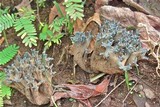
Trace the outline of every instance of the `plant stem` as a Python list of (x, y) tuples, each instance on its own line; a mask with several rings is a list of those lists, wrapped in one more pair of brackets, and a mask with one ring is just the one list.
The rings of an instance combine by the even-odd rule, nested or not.
[(129, 89), (129, 78), (127, 70), (125, 70), (125, 80), (127, 87), (128, 91)]
[(6, 33), (7, 32), (3, 31), (3, 35), (6, 43), (6, 46), (9, 46), (7, 38)]
[(137, 65), (135, 65), (136, 67), (137, 75), (140, 75), (140, 73), (139, 69)]

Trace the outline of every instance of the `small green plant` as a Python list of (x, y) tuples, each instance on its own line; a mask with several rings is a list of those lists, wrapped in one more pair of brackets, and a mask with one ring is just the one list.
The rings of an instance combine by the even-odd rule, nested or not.
[(5, 50), (0, 51), (0, 65), (3, 65), (10, 61), (13, 57), (17, 54), (19, 47), (14, 44), (15, 45), (11, 45), (4, 49)]
[(12, 13), (11, 15), (7, 13), (5, 14), (0, 15), (0, 33), (2, 33), (2, 31), (7, 29), (13, 26), (15, 19), (14, 15)]
[[(85, 15), (83, 15), (83, 4), (82, 0), (69, 0), (65, 2), (64, 3), (65, 7), (66, 5), (66, 10), (67, 14), (65, 16), (63, 13), (59, 5), (56, 1), (54, 1), (54, 5), (55, 5), (57, 9), (59, 14), (60, 14), (60, 17), (56, 17), (52, 22), (52, 23), (48, 25), (49, 24), (44, 24), (41, 30), (42, 30), (42, 31), (39, 36), (40, 40), (46, 41), (45, 44), (45, 46), (44, 51), (49, 48), (52, 44), (53, 43), (60, 44), (61, 42), (61, 38), (65, 35), (69, 34), (69, 35), (73, 33), (73, 25), (76, 19), (83, 19), (81, 18)], [(72, 11), (73, 13), (75, 15), (72, 15)], [(63, 30), (65, 32), (62, 32), (62, 28)], [(70, 6), (72, 7), (69, 7)], [(72, 19), (74, 20), (71, 20)]]
[[(44, 43), (45, 47), (44, 50), (45, 52), (47, 48), (48, 49), (52, 44), (52, 42), (58, 44), (62, 41), (60, 40), (63, 36), (61, 32), (57, 32), (54, 36), (55, 31), (54, 33), (52, 28), (49, 28), (48, 24), (45, 24), (42, 29), (42, 33), (41, 31), (39, 38), (41, 39), (39, 40), (46, 41), (45, 45)], [(56, 27), (55, 25), (54, 27)]]
[[(11, 45), (9, 46), (0, 52), (0, 65), (3, 65), (10, 61), (15, 56), (18, 51), (19, 47), (15, 45)], [(5, 80), (6, 76), (4, 72), (0, 71), (0, 107), (3, 107), (3, 98), (5, 97), (9, 98), (11, 95), (11, 91), (10, 87), (6, 86), (3, 82)]]
[(37, 3), (39, 7), (45, 7), (45, 4), (46, 0), (36, 0), (36, 4)]
[(0, 16), (4, 14), (8, 13), (8, 12), (10, 8), (9, 6), (6, 7), (5, 5), (5, 9), (1, 9), (3, 8), (3, 6), (0, 2)]
[(3, 107), (3, 100), (6, 96), (7, 99), (9, 99), (11, 95), (11, 88), (7, 86), (3, 83), (6, 78), (6, 74), (4, 72), (0, 71), (0, 107)]
[(32, 47), (33, 45), (36, 46), (37, 46), (37, 39), (39, 39), (35, 36), (37, 35), (34, 24), (33, 25), (33, 21), (35, 21), (35, 17), (34, 12), (33, 10), (29, 10), (29, 9), (24, 8), (19, 10), (19, 14), (18, 15), (14, 14), (5, 13), (5, 14), (0, 15), (0, 33), (3, 32), (5, 33), (3, 34), (5, 37), (6, 38), (5, 30), (7, 30), (9, 28), (14, 27), (15, 31), (19, 34), (17, 35), (22, 37), (21, 38), (24, 40), (22, 41), (25, 45), (26, 46)]

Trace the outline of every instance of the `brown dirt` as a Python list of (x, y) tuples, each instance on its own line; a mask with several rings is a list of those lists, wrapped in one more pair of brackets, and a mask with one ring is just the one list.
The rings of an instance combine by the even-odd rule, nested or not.
[[(59, 64), (60, 65), (56, 65), (59, 60), (64, 49), (65, 48), (71, 44), (69, 37), (65, 36), (62, 40), (62, 44), (60, 45), (55, 45), (50, 48), (47, 52), (50, 56), (54, 58), (53, 64), (54, 63), (55, 64), (54, 69), (57, 73), (53, 78), (54, 84), (72, 83), (73, 84), (89, 84), (89, 80), (90, 74), (87, 73), (77, 66), (76, 67), (76, 74), (74, 77), (73, 72), (73, 66), (74, 68), (72, 55), (71, 57), (66, 51), (62, 60)], [(155, 71), (156, 64), (153, 59), (148, 61), (146, 60), (139, 61), (139, 64), (140, 76), (135, 76), (139, 78), (142, 77), (139, 81), (144, 84), (145, 84), (155, 91), (153, 92), (156, 93), (156, 98), (152, 99), (153, 100), (148, 99), (146, 100), (150, 102), (151, 107), (160, 107), (160, 79), (157, 75)], [(124, 83), (114, 91), (99, 107), (122, 107), (123, 103), (122, 102), (126, 96), (128, 92), (127, 88), (125, 83)], [(5, 105), (5, 107), (48, 107), (49, 105), (50, 104), (46, 105), (39, 106), (31, 104), (22, 94), (15, 90), (14, 90), (10, 100), (12, 104), (10, 105)], [(30, 50), (29, 48), (24, 46), (25, 45), (21, 43), (21, 38), (16, 36), (14, 31), (15, 30), (11, 29), (6, 32), (9, 44), (15, 43), (16, 44), (20, 46), (20, 51), (22, 55), (25, 52)], [(69, 99), (61, 99), (61, 100), (57, 102), (59, 106), (60, 107), (77, 107), (78, 102), (73, 101), (69, 101)], [(53, 5), (50, 4), (45, 7), (46, 8), (40, 9), (40, 12), (41, 20), (48, 20), (48, 15), (50, 11), (50, 9)], [(125, 106), (123, 107), (137, 107), (133, 100), (133, 97), (134, 91), (133, 94), (129, 95), (125, 102)], [(86, 7), (85, 11), (87, 15), (86, 14), (86, 19), (94, 13), (93, 8), (93, 4), (87, 4)], [(1, 4), (2, 3), (6, 6), (14, 6), (20, 3), (20, 0), (17, 1), (13, 3), (14, 0), (2, 0)], [(105, 95), (101, 95), (90, 99), (92, 105), (94, 105), (94, 106), (105, 97)], [(43, 44), (39, 42), (38, 46), (33, 48), (35, 48), (41, 52), (43, 48)], [(124, 76), (119, 76), (118, 78), (118, 82), (116, 83), (120, 83), (124, 78)], [(1, 45), (0, 49), (4, 49), (4, 45), (5, 44)], [(113, 88), (111, 85), (108, 92), (110, 92)], [(136, 72), (136, 70), (132, 70), (132, 72)], [(111, 83), (115, 81), (111, 80)], [(32, 4), (35, 9), (34, 5), (36, 4)], [(134, 74), (136, 73), (132, 73), (132, 75)]]

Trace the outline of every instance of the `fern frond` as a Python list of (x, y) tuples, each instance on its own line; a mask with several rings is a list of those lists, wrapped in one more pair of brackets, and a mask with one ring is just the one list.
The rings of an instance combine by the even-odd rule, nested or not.
[(0, 107), (3, 107), (3, 98), (5, 97), (9, 99), (11, 95), (11, 88), (7, 86), (3, 83), (6, 78), (6, 76), (5, 72), (0, 71)]
[(0, 65), (3, 65), (10, 61), (13, 57), (17, 54), (19, 47), (14, 44), (15, 45), (11, 45), (6, 48), (0, 52)]
[(66, 22), (67, 24), (66, 18), (64, 17), (60, 17), (62, 18), (55, 18), (51, 24), (49, 25), (50, 29), (53, 29), (53, 32), (60, 32), (61, 29)]
[(0, 107), (3, 107), (3, 100), (2, 91), (2, 87), (0, 82)]
[(11, 15), (7, 13), (8, 14), (1, 15), (0, 18), (0, 34), (3, 30), (7, 30), (5, 29), (12, 27), (15, 20), (15, 18), (13, 14), (11, 14)]
[(35, 36), (37, 35), (34, 24), (33, 25), (31, 20), (24, 17), (23, 17), (17, 20), (16, 21), (14, 25), (16, 27), (14, 27), (16, 31), (17, 33), (18, 31), (18, 35), (16, 36), (21, 36), (21, 39), (23, 39), (23, 44), (24, 42), (26, 46), (32, 47), (32, 45), (36, 46), (37, 44), (37, 39), (39, 39)]
[(31, 20), (29, 21), (34, 21), (35, 19), (34, 10), (28, 8), (22, 7), (23, 8), (19, 9), (19, 15), (24, 18)]
[(84, 17), (83, 11), (84, 11), (83, 7), (84, 8), (82, 0), (69, 0), (64, 3), (64, 4), (66, 7), (66, 11), (69, 16), (74, 20), (76, 20), (78, 18), (82, 20), (82, 17)]

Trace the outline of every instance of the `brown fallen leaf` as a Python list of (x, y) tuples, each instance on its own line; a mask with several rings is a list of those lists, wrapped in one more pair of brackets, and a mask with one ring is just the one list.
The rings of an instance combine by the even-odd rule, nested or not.
[(73, 34), (75, 34), (77, 32), (83, 32), (83, 29), (85, 24), (83, 20), (77, 19), (75, 22), (73, 28), (74, 26), (74, 30)]
[(98, 12), (100, 8), (101, 7), (105, 5), (108, 5), (109, 0), (96, 0), (95, 5), (95, 11)]
[(31, 5), (29, 4), (34, 0), (22, 0), (22, 2), (16, 6), (14, 7), (18, 10), (25, 7), (29, 9), (31, 9)]
[[(60, 17), (61, 16), (58, 11), (55, 5), (51, 8), (51, 10), (49, 16), (49, 25), (57, 16)], [(65, 10), (65, 6), (61, 3), (59, 3), (59, 6), (61, 10), (64, 15), (66, 14)]]
[[(93, 22), (94, 22), (98, 25), (100, 26), (101, 24), (100, 16), (99, 13), (94, 13), (94, 15), (89, 18), (86, 23), (85, 26), (84, 26), (82, 31), (84, 31), (82, 32), (86, 31), (87, 28), (87, 31), (92, 31), (92, 30), (97, 28), (99, 27), (95, 26), (92, 27), (88, 25), (91, 24)], [(88, 30), (89, 28), (90, 30)], [(89, 26), (89, 27), (88, 28), (88, 26)], [(91, 27), (91, 28), (90, 29), (90, 27)], [(96, 31), (96, 33), (97, 33), (97, 32)], [(94, 32), (94, 34), (95, 34), (95, 33)]]
[(135, 8), (139, 11), (149, 14), (154, 15), (160, 17), (160, 10), (159, 12), (160, 8), (160, 1), (158, 0), (147, 0), (149, 1), (143, 0), (138, 0), (138, 2), (137, 2), (133, 0), (123, 0), (123, 2), (124, 2), (128, 5)]
[(108, 79), (109, 78), (105, 78), (100, 84), (96, 85), (78, 85), (64, 84), (63, 86), (67, 87), (68, 89), (69, 87), (69, 90), (65, 92), (56, 92), (52, 97), (53, 100), (54, 98), (54, 101), (57, 101), (58, 99), (71, 97), (72, 98), (76, 99), (83, 103), (88, 107), (92, 107), (88, 99), (92, 97), (97, 96), (105, 92), (107, 92), (109, 83), (110, 82), (110, 78)]
[[(148, 14), (150, 13), (141, 6), (139, 4), (132, 0), (123, 0), (123, 2), (124, 2), (128, 5), (137, 9), (138, 10), (147, 14)], [(143, 0), (141, 0), (141, 1), (142, 1)], [(146, 1), (145, 2), (146, 4)]]
[(91, 97), (100, 95), (101, 94), (108, 89), (108, 87), (107, 89), (110, 79), (107, 78), (103, 80), (100, 84), (96, 85), (77, 85), (65, 84), (63, 85), (70, 89), (70, 91), (67, 91), (68, 95), (72, 97), (73, 98), (83, 100), (87, 99)]
[(4, 42), (4, 38), (3, 36), (0, 40), (0, 45)]

